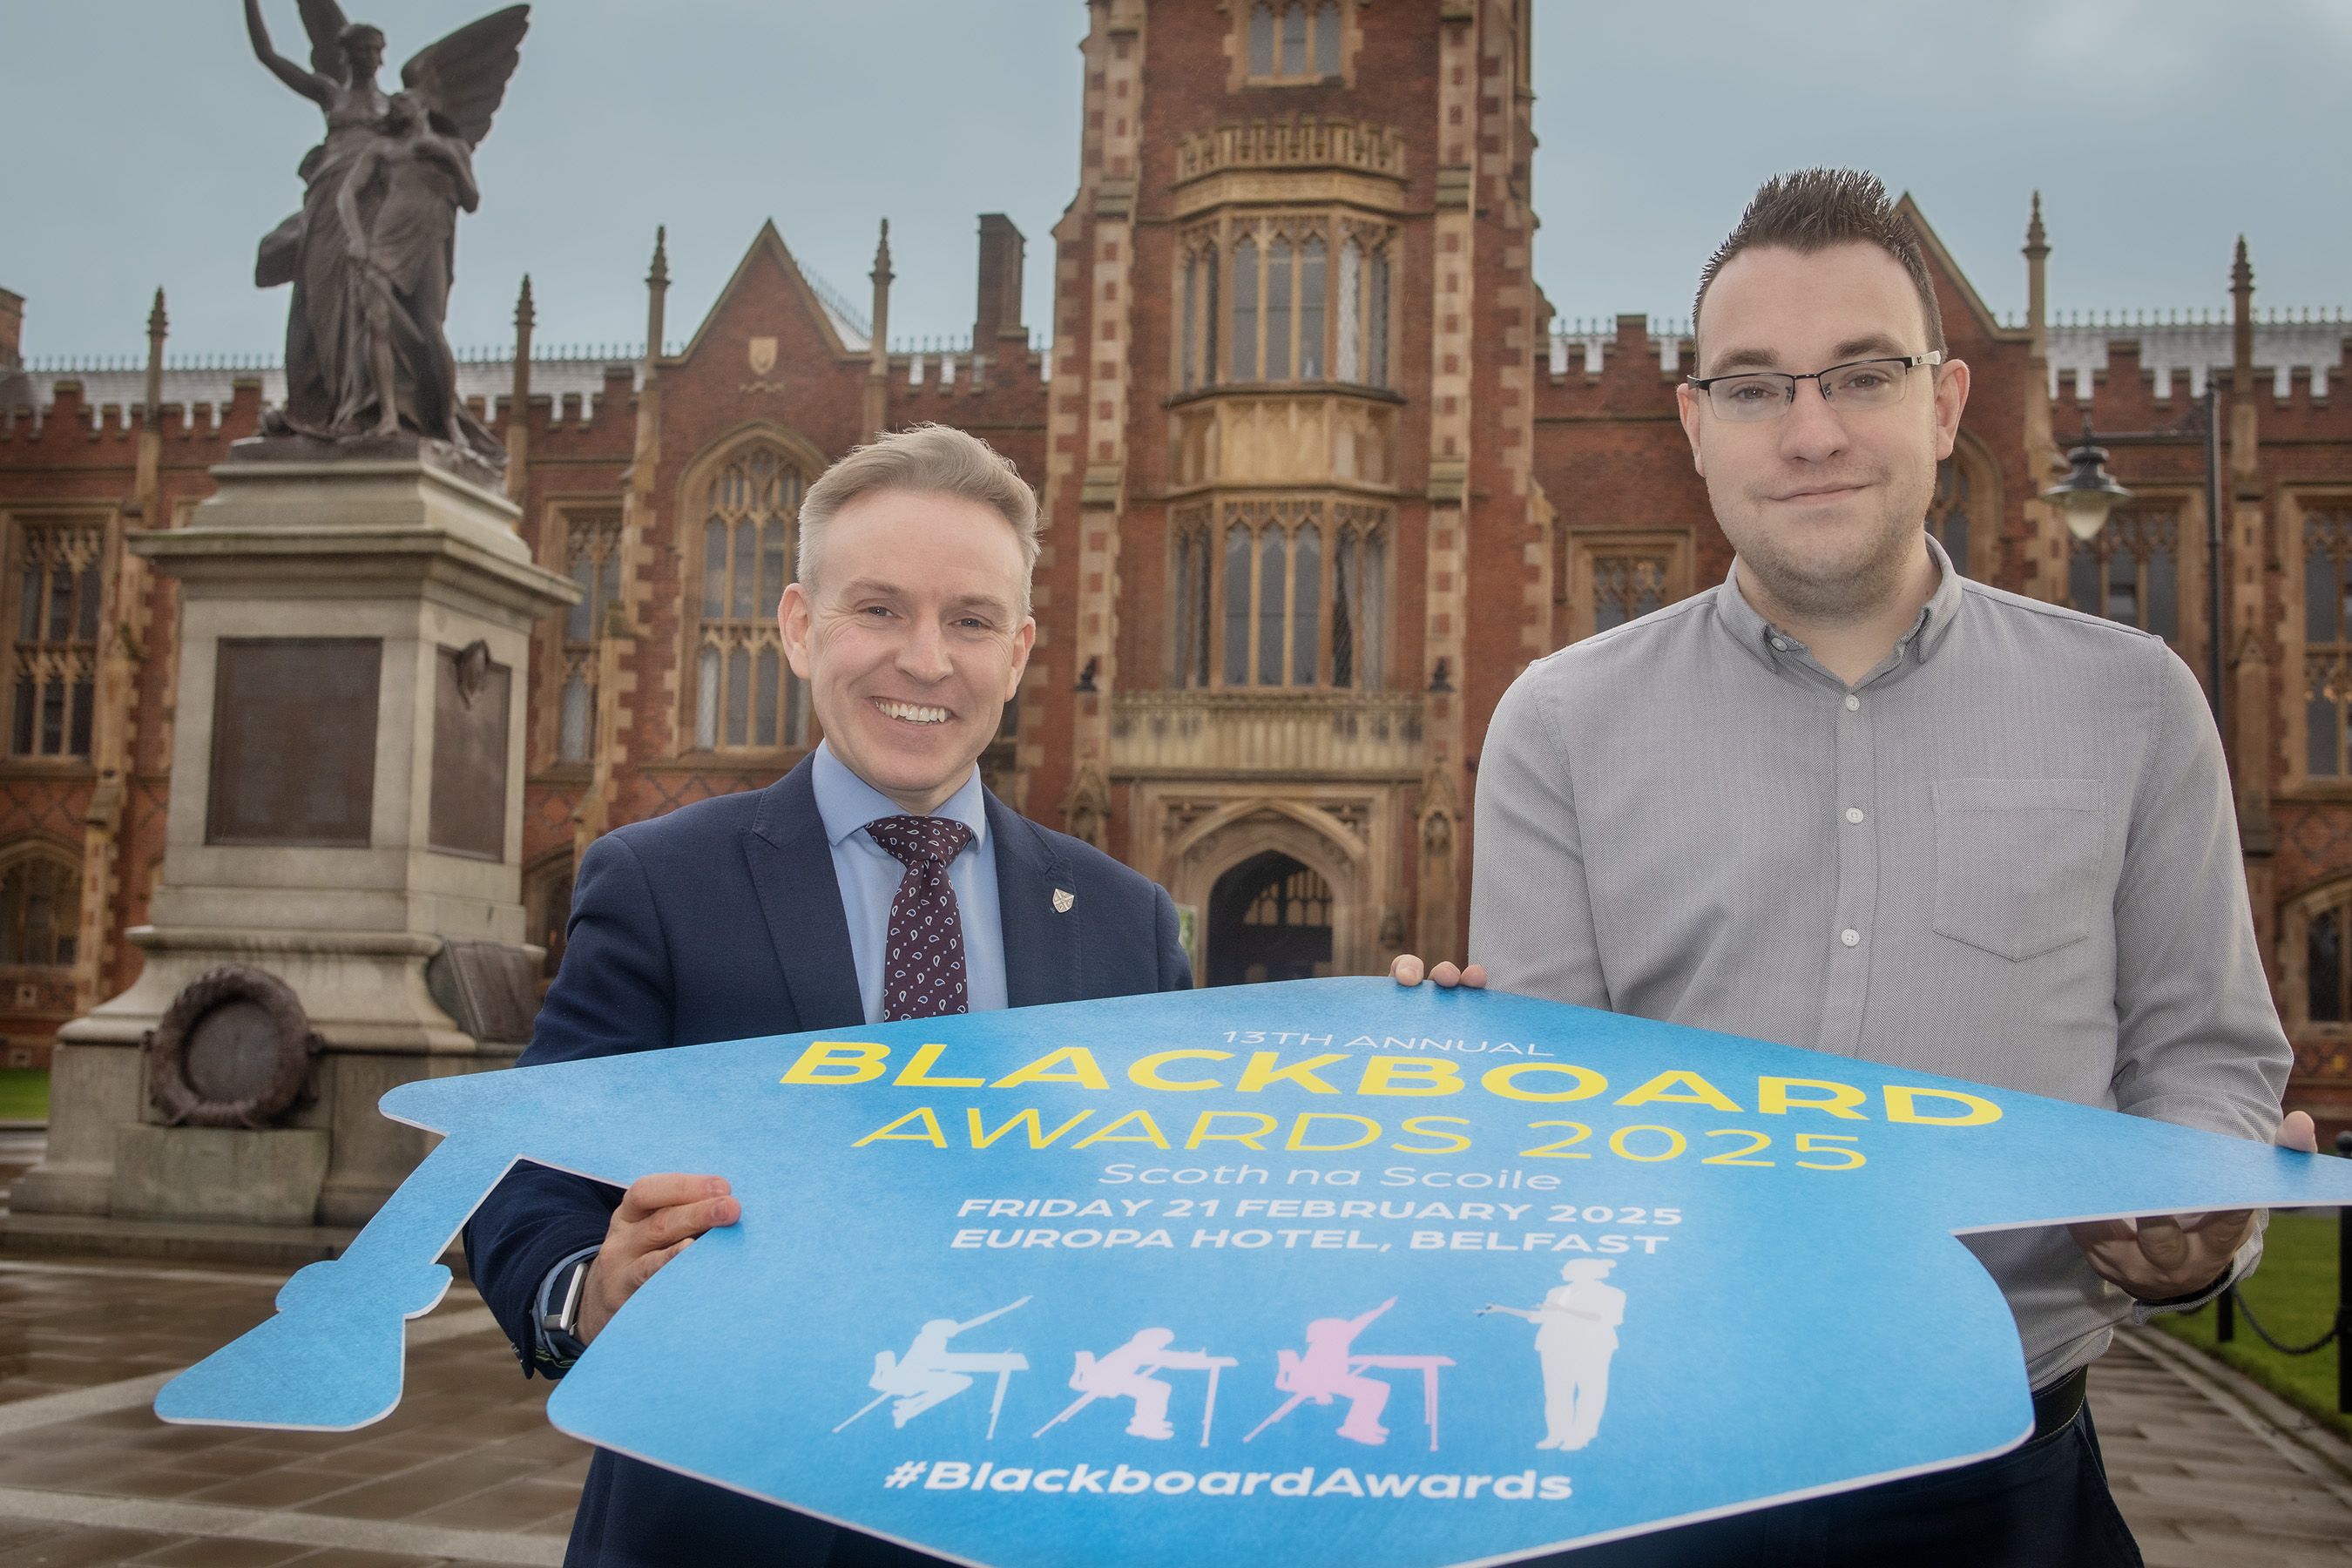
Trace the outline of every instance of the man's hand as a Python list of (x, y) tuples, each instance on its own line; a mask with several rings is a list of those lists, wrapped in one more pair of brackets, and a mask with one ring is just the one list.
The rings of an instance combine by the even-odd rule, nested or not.
[[(1449, 961), (1440, 961), (1426, 975), (1441, 988), (1454, 988), (1456, 984), (1483, 989), (1486, 984), (1486, 976), (1483, 965), (1473, 963), (1460, 968)], [(1391, 965), (1391, 976), (1400, 984), (1410, 987), (1419, 985), (1423, 979), (1424, 966), (1422, 959), (1412, 953), (1398, 956)]]
[[(2142, 1301), (2164, 1301), (2200, 1294), (2216, 1282), (2252, 1230), (2253, 1211), (2218, 1212), (2089, 1222), (2067, 1227), (2095, 1271)], [(2297, 1110), (2285, 1116), (2273, 1135), (2274, 1145), (2315, 1154), (2315, 1128), (2308, 1114)]]
[(741, 1209), (723, 1177), (659, 1173), (642, 1177), (628, 1187), (613, 1215), (606, 1237), (586, 1276), (575, 1333), (583, 1345), (592, 1342), (615, 1311), (662, 1267), (708, 1229), (735, 1224)]

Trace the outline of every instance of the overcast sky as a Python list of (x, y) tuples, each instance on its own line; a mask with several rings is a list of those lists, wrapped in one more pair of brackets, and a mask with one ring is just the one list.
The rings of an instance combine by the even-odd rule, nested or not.
[[(1538, 277), (1562, 318), (1686, 314), (1695, 271), (1760, 177), (1805, 163), (1860, 163), (1914, 194), (1990, 305), (2007, 315), (2025, 303), (2020, 246), (2031, 191), (2043, 192), (2054, 310), (2211, 309), (2224, 305), (2231, 240), (2248, 235), (2264, 306), (2350, 304), (2352, 0), (1780, 0), (1539, 1), (1536, 22)], [(507, 342), (518, 278), (533, 275), (541, 343), (634, 341), (644, 330), (643, 277), (656, 224), (669, 226), (671, 336), (688, 335), (764, 219), (772, 216), (803, 265), (863, 306), (877, 219), (893, 222), (893, 339), (969, 332), (978, 212), (1004, 210), (1030, 238), (1026, 318), (1040, 332), (1049, 320), (1051, 228), (1075, 188), (1084, 4), (1071, 0), (539, 0), (517, 78), (477, 163), (484, 206), (460, 226), (450, 338), (462, 348)], [(0, 97), (13, 134), (0, 174), (0, 285), (27, 296), (28, 355), (140, 353), (151, 289), (169, 289), (174, 353), (278, 352), (287, 294), (250, 287), (256, 241), (299, 202), (295, 164), (320, 133), (319, 113), (254, 61), (233, 0), (0, 0)], [(492, 6), (491, 0), (370, 0), (352, 12), (386, 28), (393, 63)], [(308, 58), (293, 0), (264, 0), (280, 52)]]

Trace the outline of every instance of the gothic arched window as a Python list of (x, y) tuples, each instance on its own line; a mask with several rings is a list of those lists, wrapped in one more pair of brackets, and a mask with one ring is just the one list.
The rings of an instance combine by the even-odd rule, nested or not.
[(11, 752), (17, 756), (88, 757), (91, 752), (104, 530), (100, 521), (24, 521), (14, 531), (17, 609), (11, 688)]
[(2168, 504), (2123, 506), (2111, 512), (2105, 527), (2092, 541), (2073, 540), (2069, 574), (2069, 596), (2073, 608), (2146, 630), (2174, 643), (2180, 634), (2178, 564), (2180, 529), (2179, 509)]
[(525, 873), (524, 901), (527, 923), (524, 941), (545, 950), (541, 974), (541, 990), (557, 976), (563, 954), (574, 886), (575, 868), (572, 852), (568, 847), (546, 857)]
[(1223, 507), (1222, 531), (1213, 527), (1207, 504), (1183, 510), (1171, 519), (1172, 674), (1177, 688), (1209, 688), (1213, 671), (1223, 688), (1318, 686), (1371, 690), (1381, 688), (1386, 616), (1386, 511), (1380, 507), (1316, 499), (1231, 501)]
[(1233, 247), (1234, 279), (1233, 291), (1232, 374), (1234, 380), (1247, 382), (1258, 379), (1258, 306), (1260, 291), (1259, 248), (1254, 238), (1243, 237)]
[(1245, 48), (1246, 80), (1252, 85), (1265, 86), (1305, 84), (1340, 77), (1344, 71), (1342, 8), (1338, 0), (1255, 0), (1247, 9)]
[(1954, 458), (1943, 459), (1937, 466), (1936, 489), (1930, 506), (1927, 527), (1944, 547), (1956, 570), (1965, 576), (1970, 573), (1970, 510), (1972, 484), (1968, 468)]
[(2352, 510), (2313, 510), (2304, 514), (2304, 708), (2307, 776), (2315, 779), (2352, 776), (2346, 748), (2352, 731), (2347, 713), (2352, 711)]
[(582, 590), (582, 599), (566, 612), (557, 720), (557, 758), (561, 763), (592, 762), (595, 742), (601, 641), (609, 632), (608, 616), (619, 602), (621, 516), (614, 510), (567, 514), (564, 520), (564, 550), (569, 576)]
[(18, 852), (0, 868), (0, 966), (71, 967), (76, 961), (80, 913), (80, 867), (61, 852), (41, 846)]
[(805, 743), (806, 693), (784, 659), (776, 621), (777, 605), (792, 574), (803, 477), (790, 457), (773, 442), (756, 441), (732, 453), (705, 486), (700, 560), (700, 616), (696, 638), (694, 745), (705, 751), (766, 750)]
[[(1175, 390), (1181, 393), (1226, 383), (1327, 382), (1385, 387), (1389, 379), (1391, 227), (1332, 212), (1213, 218), (1182, 238), (1171, 299), (1176, 325)], [(1219, 310), (1221, 239), (1231, 264), (1226, 309)], [(1219, 361), (1220, 328), (1230, 345), (1228, 363)]]

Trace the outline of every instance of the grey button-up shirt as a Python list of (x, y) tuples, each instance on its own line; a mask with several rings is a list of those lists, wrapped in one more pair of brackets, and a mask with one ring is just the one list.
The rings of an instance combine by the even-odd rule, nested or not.
[[(2268, 1141), (2291, 1062), (2255, 942), (2221, 747), (2195, 678), (2159, 638), (1961, 579), (1930, 538), (1943, 581), (1911, 631), (1879, 666), (1850, 689), (1748, 605), (1736, 580), (1536, 662), (1496, 709), (1479, 763), (1469, 952), (1498, 988), (1909, 1068)], [(2035, 1229), (1967, 1238), (2007, 1293), (2037, 1388), (2098, 1355), (2136, 1303), (2093, 1272), (2063, 1229)]]

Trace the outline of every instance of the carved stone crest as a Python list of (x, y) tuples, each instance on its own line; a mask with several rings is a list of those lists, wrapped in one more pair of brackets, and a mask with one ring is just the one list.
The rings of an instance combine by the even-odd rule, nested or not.
[(457, 692), (465, 706), (470, 710), (484, 689), (491, 666), (490, 650), (486, 639), (478, 639), (455, 655), (454, 676)]
[(777, 360), (778, 342), (774, 336), (751, 337), (748, 341), (748, 357), (750, 367), (755, 375), (764, 376), (774, 368)]

